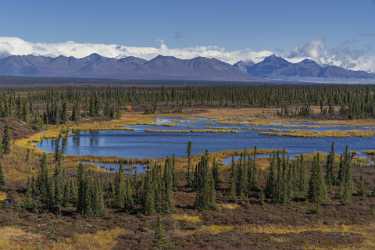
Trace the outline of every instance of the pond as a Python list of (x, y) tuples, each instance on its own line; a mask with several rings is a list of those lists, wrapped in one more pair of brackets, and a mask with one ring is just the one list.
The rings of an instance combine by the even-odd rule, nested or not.
[[(315, 138), (287, 137), (265, 135), (261, 132), (280, 130), (297, 129), (310, 130), (344, 130), (361, 129), (366, 130), (375, 129), (370, 127), (336, 126), (319, 126), (313, 123), (304, 123), (284, 125), (279, 123), (265, 126), (224, 124), (213, 120), (204, 118), (198, 119), (168, 118), (157, 118), (153, 125), (140, 125), (130, 126), (131, 130), (105, 130), (92, 132), (84, 131), (70, 135), (66, 140), (64, 151), (65, 155), (116, 157), (139, 159), (161, 158), (174, 155), (178, 157), (186, 155), (186, 146), (189, 140), (193, 143), (192, 151), (194, 155), (203, 153), (205, 149), (211, 152), (230, 150), (241, 150), (247, 148), (251, 148), (255, 146), (260, 149), (286, 149), (291, 156), (299, 154), (320, 151), (329, 151), (331, 143), (335, 141), (337, 152), (342, 152), (347, 144), (351, 150), (360, 151), (371, 149), (375, 149), (375, 137)], [(45, 139), (38, 144), (39, 148), (47, 152), (54, 152), (55, 140)]]

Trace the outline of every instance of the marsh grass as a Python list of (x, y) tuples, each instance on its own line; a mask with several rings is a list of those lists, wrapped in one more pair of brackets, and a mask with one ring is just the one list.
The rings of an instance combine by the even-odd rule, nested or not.
[(68, 239), (56, 243), (52, 245), (51, 250), (65, 250), (69, 249), (92, 250), (113, 249), (117, 243), (117, 238), (122, 235), (126, 234), (126, 230), (121, 228), (114, 228), (114, 229), (99, 231), (93, 234), (78, 234)]
[(195, 224), (198, 223), (202, 222), (202, 220), (200, 216), (196, 215), (180, 214), (173, 214), (172, 217), (175, 220), (180, 222), (191, 223)]
[(290, 130), (288, 131), (271, 131), (261, 132), (261, 134), (266, 135), (275, 136), (296, 137), (316, 138), (319, 137), (334, 137), (338, 138), (347, 137), (374, 137), (375, 135), (375, 131), (373, 130), (348, 130), (344, 131), (340, 130), (315, 131), (307, 130)]

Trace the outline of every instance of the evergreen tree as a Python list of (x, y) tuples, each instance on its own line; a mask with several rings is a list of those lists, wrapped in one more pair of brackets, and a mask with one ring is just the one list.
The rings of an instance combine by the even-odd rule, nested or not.
[(83, 164), (80, 163), (77, 169), (77, 183), (78, 189), (77, 198), (78, 196), (77, 203), (77, 211), (81, 213), (82, 215), (85, 211), (85, 200), (87, 195), (86, 194), (87, 192), (86, 175)]
[(172, 211), (173, 201), (172, 203), (173, 197), (173, 167), (173, 160), (171, 161), (168, 157), (165, 162), (164, 169), (163, 181), (162, 186), (162, 212), (164, 213), (168, 213)]
[(156, 212), (155, 205), (155, 196), (154, 183), (153, 183), (151, 170), (148, 170), (145, 177), (144, 184), (143, 205), (144, 213), (147, 215), (151, 215), (155, 213)]
[(275, 185), (276, 179), (275, 181), (276, 169), (276, 157), (275, 153), (272, 154), (271, 163), (269, 168), (268, 175), (266, 184), (265, 193), (266, 197), (270, 198), (273, 200), (274, 200), (275, 192)]
[(25, 197), (24, 201), (23, 199), (22, 207), (28, 210), (34, 211), (37, 207), (36, 201), (34, 198), (33, 181), (31, 178), (29, 178), (27, 183), (27, 187)]
[(126, 185), (125, 202), (125, 207), (127, 211), (131, 211), (134, 207), (135, 203), (134, 198), (134, 190), (132, 180), (131, 182), (130, 178), (126, 178)]
[(48, 204), (49, 203), (50, 195), (49, 197), (50, 191), (50, 186), (48, 170), (47, 155), (44, 153), (42, 157), (40, 162), (40, 166), (38, 178), (38, 188), (41, 198), (41, 199), (44, 204)]
[(3, 168), (1, 162), (0, 165), (0, 190), (3, 190), (5, 186), (5, 178)]
[(344, 204), (348, 204), (352, 202), (353, 187), (352, 172), (351, 154), (347, 146), (344, 153), (343, 161), (345, 161), (342, 163), (343, 167), (343, 173), (342, 180), (340, 184), (341, 194), (341, 199)]
[(334, 171), (335, 157), (335, 144), (334, 141), (331, 145), (331, 150), (328, 156), (327, 155), (327, 159), (325, 167), (326, 168), (325, 179), (328, 189), (330, 189), (334, 182), (334, 174), (333, 169)]
[(5, 125), (3, 130), (2, 145), (2, 149), (4, 154), (6, 154), (10, 153), (11, 149), (11, 134), (10, 129), (8, 125)]
[(231, 166), (230, 184), (230, 188), (229, 199), (233, 201), (236, 201), (237, 199), (236, 189), (236, 185), (237, 173), (235, 164), (233, 155), (232, 157)]
[(308, 195), (310, 202), (314, 203), (318, 206), (322, 203), (326, 201), (327, 197), (325, 182), (322, 176), (320, 164), (320, 158), (318, 153), (314, 158), (313, 161), (313, 165), (311, 169), (311, 172), (309, 186), (309, 190)]
[(190, 187), (191, 188), (193, 184), (192, 169), (192, 161), (191, 157), (192, 151), (192, 143), (190, 140), (187, 145), (187, 151), (186, 149), (188, 163), (187, 164), (187, 170), (186, 179), (188, 187)]
[(65, 173), (63, 169), (63, 164), (62, 166), (61, 162), (58, 164), (56, 164), (53, 178), (54, 184), (54, 206), (59, 207), (63, 206), (64, 190), (65, 178)]
[(302, 154), (298, 159), (298, 165), (297, 163), (298, 169), (298, 185), (297, 183), (299, 193), (301, 197), (305, 197), (306, 191), (306, 173), (305, 171), (304, 158)]
[(219, 190), (221, 185), (221, 180), (220, 176), (219, 167), (217, 162), (216, 159), (213, 159), (212, 168), (212, 174), (214, 181), (215, 190)]
[(165, 230), (160, 217), (159, 215), (157, 218), (157, 221), (154, 230), (154, 242), (153, 240), (154, 249), (163, 250), (165, 250), (170, 249), (170, 245), (167, 239), (165, 234)]
[(195, 202), (195, 207), (200, 210), (205, 210), (212, 209), (216, 207), (216, 195), (212, 173), (212, 170), (209, 169), (208, 160), (208, 152), (206, 151), (205, 155), (201, 157), (201, 159), (197, 166), (196, 170), (198, 178), (196, 199)]
[(126, 184), (124, 171), (123, 166), (124, 165), (120, 164), (118, 173), (116, 178), (115, 187), (115, 206), (121, 209), (125, 209), (126, 205)]

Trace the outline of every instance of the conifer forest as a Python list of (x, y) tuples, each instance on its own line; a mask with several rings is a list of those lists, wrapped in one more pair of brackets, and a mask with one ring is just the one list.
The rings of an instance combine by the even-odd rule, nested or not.
[[(0, 247), (7, 246), (11, 249), (272, 249), (352, 249), (355, 245), (362, 249), (372, 249), (375, 229), (375, 148), (371, 148), (375, 137), (375, 87), (370, 85), (230, 85), (215, 84), (183, 86), (69, 86), (1, 87), (0, 92), (0, 232), (5, 233), (4, 228), (13, 231), (28, 241), (12, 243), (0, 237)], [(148, 140), (158, 140), (151, 147), (142, 147)], [(163, 144), (173, 144), (167, 150)], [(157, 157), (148, 156), (151, 150)], [(117, 141), (117, 135), (124, 141)]]

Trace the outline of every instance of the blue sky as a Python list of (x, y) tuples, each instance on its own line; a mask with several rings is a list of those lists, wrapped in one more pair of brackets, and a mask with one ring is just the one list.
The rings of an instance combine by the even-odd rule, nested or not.
[(315, 0), (311, 1), (295, 0), (237, 0), (233, 1), (223, 0), (191, 0), (187, 1), (169, 0), (139, 0), (135, 1), (115, 0), (110, 1), (96, 0), (66, 0), (62, 1), (40, 0), (21, 0), (13, 1), (3, 0), (0, 9), (0, 36), (17, 36), (29, 41), (48, 42), (58, 42), (72, 40), (79, 42), (116, 43), (140, 46), (151, 46), (157, 44), (159, 40), (164, 40), (172, 47), (182, 47), (204, 45), (215, 45), (229, 49), (238, 49), (249, 48), (257, 50), (264, 49), (289, 49), (313, 39), (322, 39), (332, 46), (338, 46), (346, 42), (356, 39), (373, 42), (375, 37), (375, 3), (371, 0)]
[(136, 56), (149, 59), (159, 54), (188, 58), (199, 56), (213, 57), (231, 63), (241, 60), (259, 61), (272, 54), (277, 54), (293, 62), (308, 58), (323, 64), (331, 64), (357, 70), (375, 71), (375, 0), (236, 0), (232, 1), (226, 0), (138, 0), (134, 1), (120, 0), (11, 0), (2, 0), (0, 11), (0, 56), (15, 54), (23, 55), (28, 54), (51, 56), (61, 55), (83, 57), (91, 53), (97, 53), (109, 57), (117, 57)]

